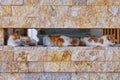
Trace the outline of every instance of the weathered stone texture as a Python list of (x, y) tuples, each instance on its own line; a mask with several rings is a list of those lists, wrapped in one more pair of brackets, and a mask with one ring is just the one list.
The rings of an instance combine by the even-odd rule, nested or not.
[(72, 6), (73, 5), (85, 6), (87, 5), (87, 0), (72, 0), (72, 4), (73, 2)]
[(110, 5), (120, 5), (120, 0), (87, 0), (87, 5), (101, 5), (99, 6), (103, 5), (101, 6)]
[(23, 1), (25, 0), (0, 0), (0, 5), (23, 5)]

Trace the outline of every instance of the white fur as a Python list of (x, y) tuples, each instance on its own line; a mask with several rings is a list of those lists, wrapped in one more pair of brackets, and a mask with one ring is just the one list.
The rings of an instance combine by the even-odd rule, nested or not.
[(28, 33), (27, 33), (29, 38), (30, 38), (32, 42), (37, 44), (39, 40), (38, 36), (37, 38), (38, 31), (35, 29), (28, 29)]
[(9, 39), (8, 37), (7, 45), (12, 46), (20, 46), (22, 42), (21, 43), (21, 39), (13, 40), (12, 35), (10, 35)]
[(115, 43), (110, 42), (107, 38), (106, 34), (105, 36), (103, 36), (100, 38), (98, 38), (99, 40), (102, 39), (104, 40), (104, 43), (103, 44), (99, 42), (94, 42), (94, 41), (93, 39), (90, 43), (88, 40), (89, 38), (88, 37), (84, 37), (84, 38), (80, 40), (83, 41), (86, 45), (87, 46), (102, 46), (107, 47), (111, 45), (114, 45)]
[[(72, 39), (69, 37), (62, 35), (61, 34), (60, 38), (64, 39), (64, 42), (62, 46), (68, 46), (73, 45), (71, 43)], [(47, 35), (43, 37), (43, 45), (48, 46), (54, 46), (56, 45), (52, 44), (48, 35)], [(79, 39), (78, 42), (76, 45), (79, 45)]]

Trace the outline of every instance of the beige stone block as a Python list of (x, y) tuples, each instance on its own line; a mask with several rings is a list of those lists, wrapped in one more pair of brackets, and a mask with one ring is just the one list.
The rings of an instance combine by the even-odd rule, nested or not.
[(24, 0), (12, 0), (12, 5), (24, 5)]
[(48, 49), (47, 54), (45, 57), (46, 58), (45, 61), (50, 61), (54, 62), (63, 61), (71, 61), (71, 52), (68, 50), (56, 50)]
[(24, 5), (31, 6), (36, 6), (40, 5), (40, 0), (24, 0)]
[(92, 62), (92, 67), (93, 65), (92, 70), (92, 72), (106, 72), (107, 70), (107, 63), (105, 62)]
[(87, 0), (72, 0), (72, 5), (76, 5), (85, 6), (87, 5)]
[(87, 5), (119, 5), (120, 4), (120, 0), (88, 0), (87, 3)]
[(0, 17), (8, 17), (12, 16), (12, 10), (11, 6), (0, 6)]
[(64, 28), (78, 28), (82, 27), (81, 24), (82, 23), (81, 20), (84, 16), (85, 17), (86, 10), (86, 6), (72, 6), (68, 8), (69, 9), (65, 11), (67, 11), (67, 15), (66, 13), (65, 18), (63, 18), (64, 20), (63, 24), (64, 22)]
[(0, 66), (1, 64), (0, 68), (0, 72), (12, 72), (10, 73), (14, 72), (18, 72), (18, 62), (0, 62)]
[(90, 73), (90, 80), (108, 80), (107, 76), (106, 78), (106, 73)]
[(24, 0), (0, 0), (0, 4), (3, 5), (22, 5)]
[(44, 62), (44, 72), (60, 72), (61, 69), (60, 68), (61, 62)]
[(110, 17), (108, 18), (109, 22), (109, 27), (112, 28), (120, 28), (120, 18), (118, 17)]
[[(15, 53), (14, 57), (15, 55), (14, 60), (21, 61), (41, 61), (39, 62), (44, 61), (44, 57), (46, 56), (47, 52), (47, 48), (43, 47), (18, 47), (14, 48)], [(19, 50), (19, 51), (18, 52), (18, 50)]]
[(29, 72), (43, 72), (44, 66), (43, 62), (29, 62), (28, 64), (29, 68)]
[(119, 23), (120, 19), (119, 20), (120, 15), (119, 12), (120, 14), (120, 7), (118, 6), (108, 6), (108, 15), (109, 17), (108, 18), (110, 27), (113, 28), (114, 27), (115, 28), (119, 28), (120, 22)]
[[(46, 79), (45, 73), (22, 73), (24, 74), (20, 74), (22, 75), (21, 80), (46, 80), (45, 77)], [(49, 78), (48, 80), (50, 80)], [(51, 74), (51, 73), (50, 72), (50, 74)]]
[(13, 51), (14, 47), (10, 46), (3, 46), (3, 50), (6, 51)]
[(43, 47), (39, 47), (38, 49), (37, 47), (35, 48), (34, 49), (29, 51), (28, 57), (28, 61), (44, 61), (48, 52), (47, 49), (48, 48)]
[(0, 61), (13, 61), (13, 52), (11, 51), (0, 51)]
[(91, 72), (92, 70), (92, 66), (93, 68), (92, 62), (74, 62), (73, 64), (76, 71), (77, 72)]
[(37, 18), (33, 18), (19, 17), (13, 17), (12, 20), (12, 28), (17, 28), (15, 27), (20, 28), (39, 28), (39, 19)]
[[(97, 26), (97, 18), (106, 17), (107, 11), (107, 7), (105, 6), (84, 6), (77, 8), (78, 7), (74, 7), (72, 13), (72, 20), (76, 26), (79, 26), (81, 28), (91, 28), (89, 27), (94, 28)], [(78, 9), (78, 13), (77, 11)]]
[(28, 51), (22, 50), (24, 51), (20, 50), (18, 50), (14, 52), (14, 60), (17, 61), (27, 61), (28, 57), (28, 53), (29, 55)]
[(44, 71), (47, 72), (75, 72), (76, 70), (75, 66), (74, 68), (74, 63), (70, 62), (44, 62)]
[(96, 18), (96, 29), (97, 27), (100, 28), (110, 28), (109, 21), (109, 20), (106, 14), (106, 17), (104, 17)]
[(15, 72), (28, 72), (28, 66), (27, 62), (17, 62), (11, 61), (13, 62), (0, 62), (1, 67), (0, 68), (0, 72), (12, 72), (10, 73)]
[(76, 68), (73, 62), (61, 62), (60, 68), (60, 72), (75, 72), (76, 70)]
[(71, 78), (71, 80), (90, 80), (89, 78), (89, 76), (90, 78), (89, 73), (72, 73)]
[(72, 5), (72, 0), (40, 0), (40, 4), (43, 5)]
[(1, 20), (2, 18), (1, 25), (2, 23), (2, 28), (12, 28), (12, 18), (10, 17), (2, 17)]
[(107, 54), (105, 54), (107, 62), (108, 61), (120, 61), (120, 53), (119, 55), (120, 51), (120, 50), (115, 51), (117, 50), (110, 50), (105, 52)]
[(116, 62), (118, 61), (114, 62), (106, 62), (106, 71), (109, 72), (120, 72), (120, 62)]
[(12, 5), (12, 1), (14, 0), (0, 0), (0, 4), (3, 5)]
[(99, 51), (85, 50), (87, 51), (81, 50), (77, 49), (79, 50), (72, 51), (72, 61), (105, 61), (105, 52), (101, 50)]
[(61, 28), (59, 27), (63, 28), (64, 26), (64, 24), (63, 24), (65, 20), (68, 16), (69, 6), (52, 6), (48, 5), (50, 6), (40, 6), (39, 8), (40, 22), (39, 20), (40, 24), (40, 27), (49, 28), (47, 27), (54, 28)]
[(120, 73), (108, 73), (106, 74), (107, 78), (107, 79), (112, 80), (119, 80), (120, 78)]
[(0, 80), (21, 80), (21, 73), (0, 73)]
[(46, 73), (45, 76), (45, 80), (71, 80), (71, 74), (69, 73)]
[(39, 7), (37, 6), (12, 6), (12, 16), (17, 17), (39, 17), (39, 13), (38, 10), (39, 12)]

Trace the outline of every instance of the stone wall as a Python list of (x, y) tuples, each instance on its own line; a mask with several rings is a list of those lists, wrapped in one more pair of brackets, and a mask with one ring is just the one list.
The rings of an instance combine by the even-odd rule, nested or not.
[[(49, 48), (47, 47), (17, 47), (1, 46), (0, 49), (0, 80), (120, 80), (120, 48), (118, 47), (103, 48), (81, 47), (60, 47), (62, 48), (56, 47)], [(4, 35), (3, 37), (4, 32), (2, 28), (120, 28), (120, 0), (0, 0), (0, 45), (3, 45), (4, 41)]]
[(120, 14), (119, 16), (120, 10), (120, 1), (118, 0), (34, 0), (0, 0), (0, 26), (3, 28), (10, 28), (8, 27), (15, 28), (35, 28), (33, 27), (40, 28), (80, 28), (112, 28), (114, 27), (119, 28), (120, 22)]
[(0, 79), (3, 80), (119, 80), (120, 78), (120, 53), (119, 47), (112, 48), (114, 47), (105, 48), (101, 48), (85, 47), (48, 47), (15, 47), (3, 46), (5, 47), (0, 47)]

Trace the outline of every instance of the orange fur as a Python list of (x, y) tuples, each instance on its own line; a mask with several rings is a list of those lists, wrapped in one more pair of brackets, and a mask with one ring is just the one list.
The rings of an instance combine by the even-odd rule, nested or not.
[(56, 46), (62, 46), (64, 42), (64, 39), (60, 38), (62, 36), (60, 34), (57, 34), (53, 35), (49, 35), (49, 36), (51, 43), (55, 45)]
[(12, 36), (13, 40), (15, 40), (20, 39), (20, 35), (18, 31), (17, 31), (13, 33)]
[(72, 45), (73, 45), (77, 44), (78, 40), (77, 38), (72, 38), (71, 46)]

